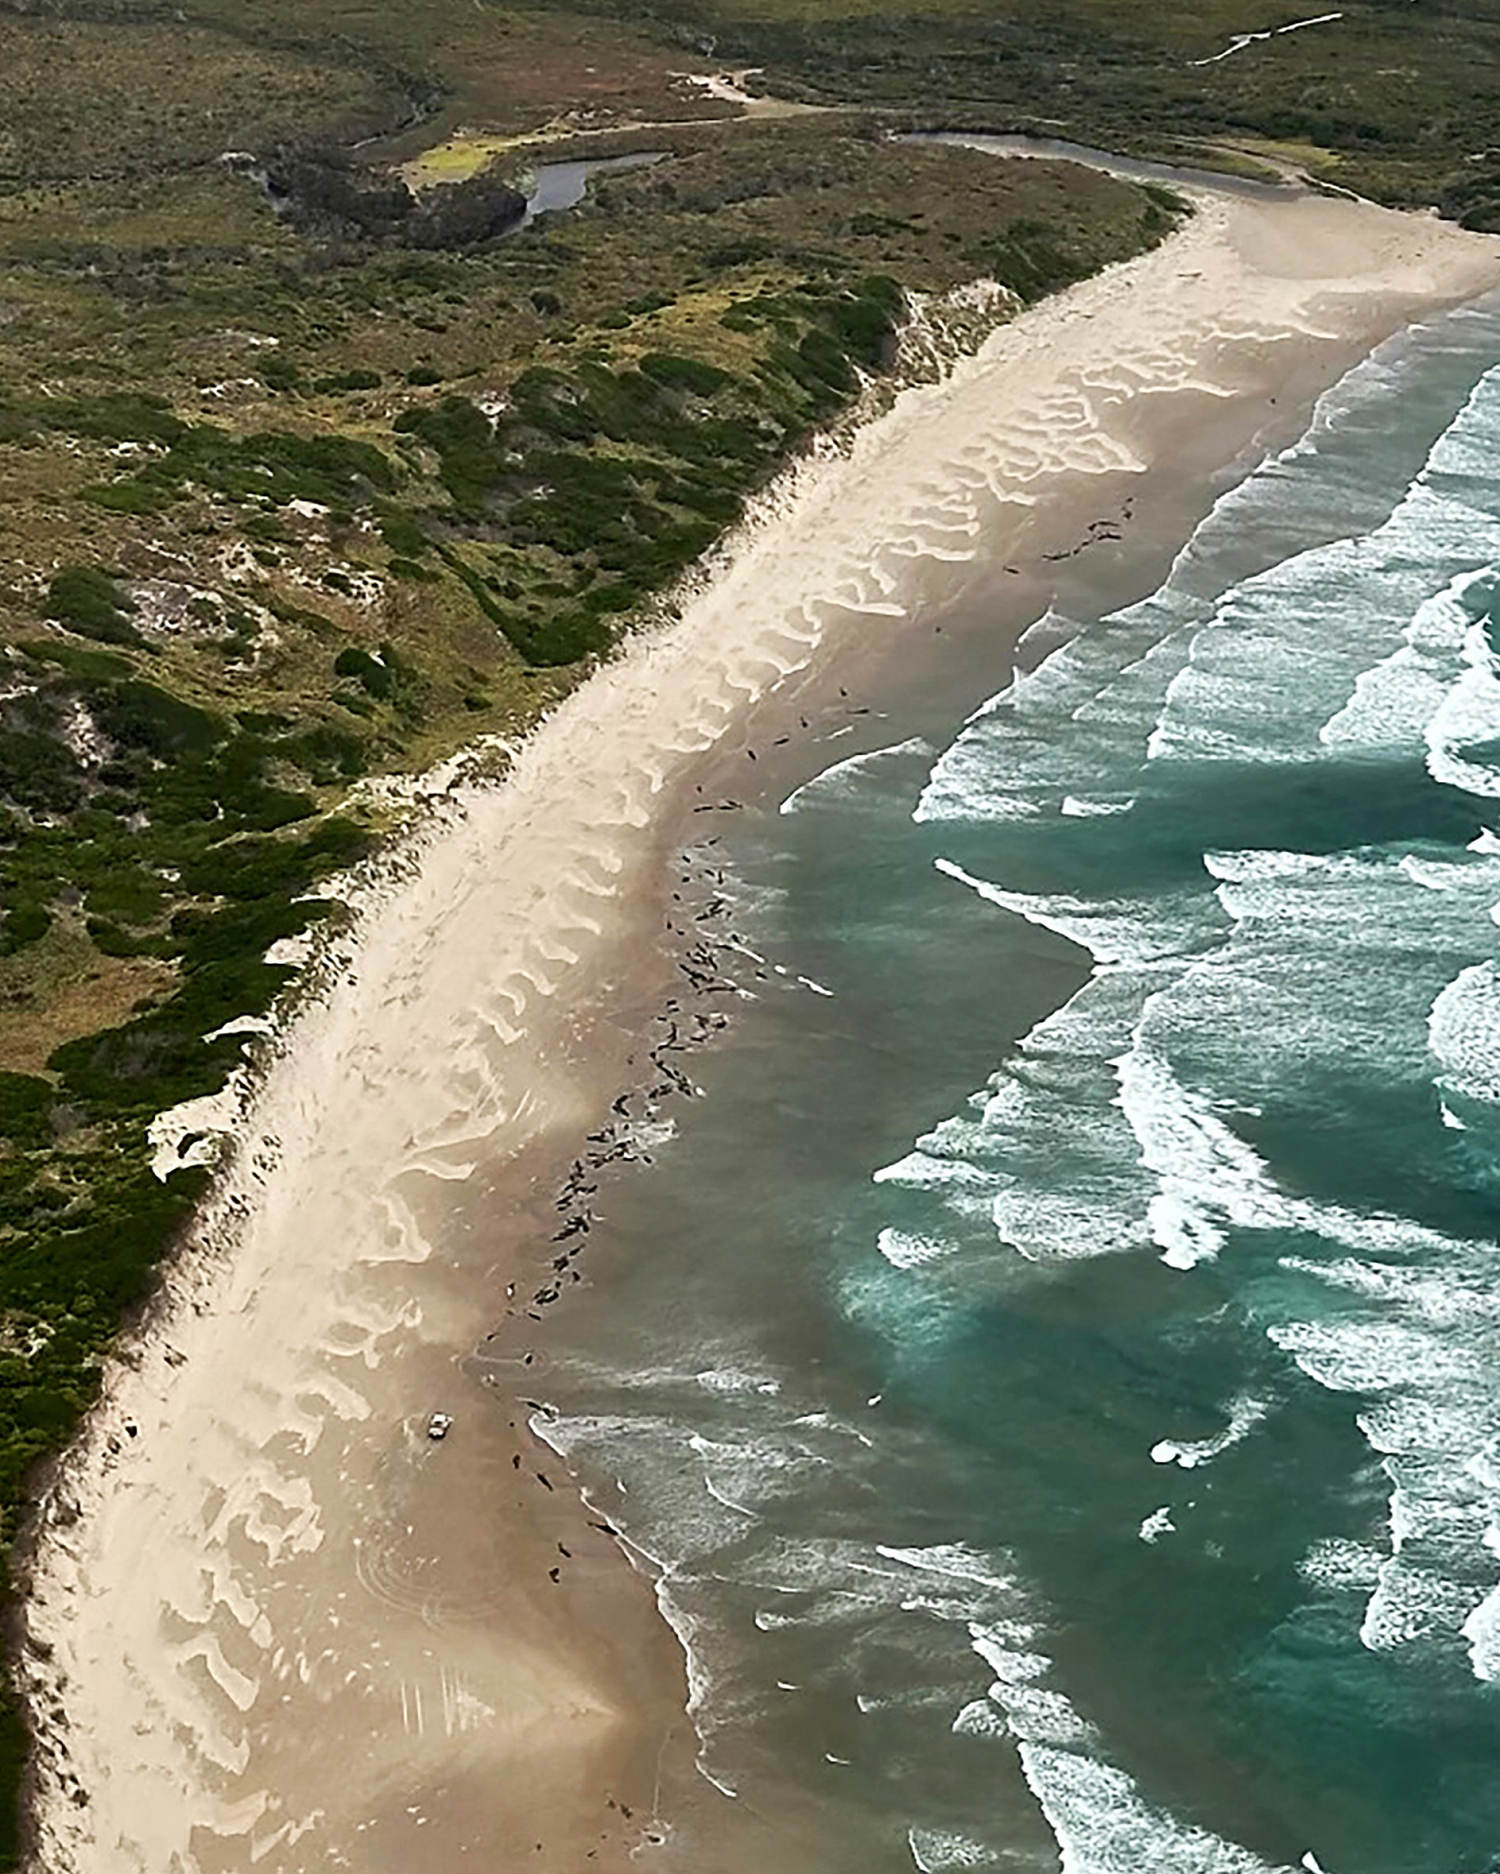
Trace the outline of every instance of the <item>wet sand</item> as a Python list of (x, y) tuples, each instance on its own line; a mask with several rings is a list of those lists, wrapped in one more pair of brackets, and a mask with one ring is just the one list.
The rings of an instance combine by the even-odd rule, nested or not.
[[(459, 785), (400, 868), (369, 893), (327, 967), (328, 991), (291, 1025), (238, 1127), (234, 1154), (195, 1245), (172, 1266), (162, 1304), (110, 1372), (104, 1402), (48, 1492), (32, 1561), (25, 1674), (40, 1737), (35, 1864), (50, 1872), (277, 1870), (615, 1867), (669, 1827), (691, 1756), (681, 1658), (650, 1593), (526, 1425), (527, 1398), (544, 1398), (547, 1291), (606, 1277), (586, 1255), (587, 1171), (561, 1209), (558, 1182), (622, 1089), (664, 1084), (646, 1049), (684, 978), (667, 859), (764, 793), (849, 751), (873, 686), (920, 674), (932, 632), (1014, 633), (1058, 583), (1123, 580), (1185, 535), (1226, 467), (1299, 429), (1315, 393), (1409, 318), (1500, 283), (1500, 245), (1426, 220), (1313, 197), (1265, 202), (1216, 198), (1167, 246), (1022, 316), (942, 385), (908, 392), (851, 447), (787, 477), (672, 624), (642, 637), (565, 702), (520, 752), (503, 786)], [(424, 1435), (436, 1407), (457, 1421), (443, 1442)]]

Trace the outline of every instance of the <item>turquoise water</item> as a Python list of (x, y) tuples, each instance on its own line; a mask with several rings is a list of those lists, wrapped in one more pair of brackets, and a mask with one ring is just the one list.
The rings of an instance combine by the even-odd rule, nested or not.
[(1151, 598), (1103, 620), (1047, 619), (1025, 645), (1025, 674), (974, 671), (978, 714), (920, 738), (891, 710), (882, 751), (864, 750), (733, 829), (715, 851), (750, 957), (731, 1038), (691, 1066), (707, 1097), (676, 1107), (677, 1137), (607, 1195), (607, 1281), (557, 1310), (545, 1387), (560, 1416), (546, 1427), (663, 1575), (659, 1598), (688, 1649), (705, 1792), (667, 1850), (685, 1867), (732, 1867), (739, 1842), (768, 1867), (1201, 1873), (1472, 1874), (1500, 1868), (1500, 361), (1500, 308), (1449, 316), (1385, 349), (1327, 397), (1308, 436), (1220, 500)]

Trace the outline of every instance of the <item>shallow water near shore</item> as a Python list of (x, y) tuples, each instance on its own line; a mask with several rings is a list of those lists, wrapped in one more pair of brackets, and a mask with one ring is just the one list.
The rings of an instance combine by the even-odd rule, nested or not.
[(1500, 854), (1500, 308), (1491, 301), (1403, 336), (1327, 394), (1309, 435), (1219, 502), (1153, 597), (1094, 623), (1053, 618), (1023, 646), (1024, 673), (972, 671), (990, 704), (942, 738), (910, 738), (894, 709), (886, 750), (832, 766), (776, 809), (723, 820), (712, 861), (753, 957), (728, 958), (742, 990), (729, 1039), (689, 1066), (706, 1098), (676, 1105), (677, 1136), (606, 1198), (604, 1284), (575, 1293), (549, 1324), (545, 1430), (661, 1574), (659, 1600), (687, 1648), (705, 1788), (666, 1852), (687, 1867), (731, 1867), (749, 1846), (791, 1868), (1064, 1868), (1439, 1874), (1500, 1866), (1500, 1547), (1499, 1006), (1495, 957)]

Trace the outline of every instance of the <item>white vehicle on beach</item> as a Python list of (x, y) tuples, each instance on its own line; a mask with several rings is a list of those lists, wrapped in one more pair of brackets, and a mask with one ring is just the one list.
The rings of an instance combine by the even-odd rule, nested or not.
[(427, 1422), (427, 1434), (430, 1439), (441, 1440), (446, 1437), (454, 1422), (452, 1416), (442, 1411), (434, 1411)]

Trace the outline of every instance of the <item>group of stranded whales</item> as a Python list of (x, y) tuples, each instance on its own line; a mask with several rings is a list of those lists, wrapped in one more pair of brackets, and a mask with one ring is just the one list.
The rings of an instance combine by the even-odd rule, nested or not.
[[(733, 906), (720, 888), (724, 877), (710, 855), (715, 839), (679, 854), (680, 884), (709, 892), (701, 910), (679, 913), (693, 925), (713, 923), (713, 935), (698, 934), (668, 918), (668, 932), (685, 943), (675, 965), (684, 987), (667, 1000), (651, 1022), (656, 1033), (645, 1053), (652, 1072), (644, 1084), (620, 1091), (610, 1103), (610, 1120), (587, 1136), (584, 1150), (573, 1160), (552, 1204), (559, 1221), (547, 1244), (550, 1269), (526, 1300), (516, 1301), (516, 1282), (508, 1282), (506, 1317), (540, 1322), (569, 1286), (584, 1279), (576, 1265), (600, 1216), (595, 1206), (602, 1175), (609, 1167), (652, 1163), (649, 1147), (662, 1102), (674, 1097), (693, 1098), (699, 1091), (674, 1059), (706, 1045), (728, 1025), (728, 1015), (703, 1005), (711, 998), (747, 993), (720, 966), (727, 953), (758, 959), (725, 921)], [(484, 1338), (491, 1344), (503, 1333), (503, 1323)], [(534, 1352), (521, 1354), (522, 1366), (533, 1365)], [(684, 903), (680, 889), (672, 899)]]

